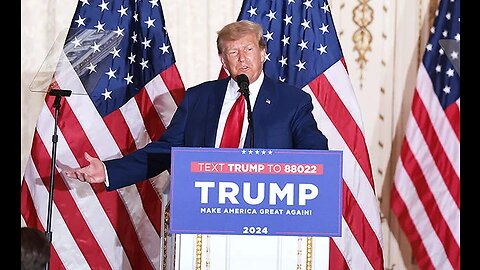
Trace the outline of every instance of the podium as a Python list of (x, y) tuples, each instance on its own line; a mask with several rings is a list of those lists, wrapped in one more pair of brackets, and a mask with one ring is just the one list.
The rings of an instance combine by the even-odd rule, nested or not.
[(313, 270), (328, 269), (329, 247), (329, 237), (341, 236), (342, 208), (342, 152), (329, 150), (250, 149), (196, 148), (172, 148), (172, 159), (170, 189), (170, 209), (168, 229), (171, 239), (166, 266), (167, 270), (225, 270), (306, 269)]

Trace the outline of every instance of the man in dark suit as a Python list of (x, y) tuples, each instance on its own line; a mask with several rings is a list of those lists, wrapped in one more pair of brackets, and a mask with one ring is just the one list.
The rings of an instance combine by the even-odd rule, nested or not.
[[(266, 53), (266, 47), (261, 26), (251, 21), (239, 21), (227, 25), (218, 32), (217, 43), (218, 52), (223, 68), (228, 71), (229, 77), (219, 80), (205, 82), (187, 90), (183, 100), (173, 117), (167, 129), (158, 141), (151, 142), (143, 148), (121, 158), (103, 162), (85, 153), (85, 158), (91, 163), (85, 167), (66, 172), (67, 176), (91, 183), (99, 183), (106, 182), (107, 190), (118, 189), (152, 177), (170, 168), (170, 147), (219, 147), (229, 112), (240, 93), (236, 80), (239, 74), (246, 74), (249, 82), (249, 99), (252, 106), (252, 115), (254, 130), (254, 148), (317, 149), (323, 150), (328, 149), (327, 139), (318, 129), (312, 113), (313, 107), (310, 96), (300, 89), (271, 79), (265, 76), (263, 69)], [(246, 109), (238, 147), (249, 147), (251, 132), (248, 126)]]

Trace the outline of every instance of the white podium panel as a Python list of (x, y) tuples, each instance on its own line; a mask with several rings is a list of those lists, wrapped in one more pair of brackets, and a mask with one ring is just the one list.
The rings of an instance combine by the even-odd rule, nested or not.
[(175, 270), (295, 270), (328, 270), (329, 244), (329, 237), (266, 236), (220, 235), (204, 235), (182, 234), (175, 237)]

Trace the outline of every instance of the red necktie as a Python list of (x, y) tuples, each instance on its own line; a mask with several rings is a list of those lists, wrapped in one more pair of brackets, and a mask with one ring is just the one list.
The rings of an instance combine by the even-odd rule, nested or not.
[(240, 95), (235, 102), (228, 115), (222, 137), (220, 145), (221, 148), (238, 148), (240, 142), (240, 138), (243, 125), (245, 109), (244, 95)]

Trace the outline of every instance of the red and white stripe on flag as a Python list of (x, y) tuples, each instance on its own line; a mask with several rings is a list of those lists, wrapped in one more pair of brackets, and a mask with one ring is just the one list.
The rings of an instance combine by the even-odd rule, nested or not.
[(319, 127), (328, 139), (329, 150), (343, 150), (343, 202), (342, 225), (342, 237), (331, 237), (329, 261), (329, 269), (383, 269), (383, 252), (381, 226), (378, 202), (376, 197), (370, 161), (363, 130), (363, 124), (360, 111), (343, 58), (302, 89), (312, 96), (314, 107), (314, 115)]
[(445, 112), (438, 102), (438, 98), (434, 94), (432, 84), (425, 67), (421, 65), (418, 72), (417, 83), (414, 94), (411, 113), (408, 120), (404, 139), (396, 169), (391, 194), (391, 206), (411, 244), (417, 263), (421, 269), (460, 269), (460, 144), (458, 128), (453, 127), (460, 125), (460, 98), (454, 103)]
[(441, 40), (445, 40), (459, 46), (460, 38), (460, 0), (441, 0), (421, 64), (419, 66), (412, 104), (396, 169), (391, 194), (391, 207), (411, 245), (416, 262), (420, 269), (460, 269), (460, 76), (454, 65), (459, 59), (459, 51), (453, 46), (441, 47)]
[(54, 190), (50, 190), (50, 165), (52, 157), (52, 133), (55, 124), (53, 104), (54, 97), (47, 95), (36, 125), (30, 157), (27, 163), (21, 189), (21, 213), (28, 226), (46, 230), (47, 213), (49, 193), (53, 191), (53, 201), (51, 225), (52, 239), (51, 269), (161, 269), (163, 252), (161, 248), (163, 232), (161, 220), (163, 208), (160, 191), (161, 181), (158, 176), (108, 193), (103, 184), (90, 184), (63, 177), (61, 172), (66, 169), (82, 167), (88, 164), (84, 157), (85, 152), (102, 160), (107, 160), (123, 156), (159, 138), (169, 124), (185, 92), (175, 61), (166, 28), (161, 5), (142, 1), (116, 1), (104, 2), (100, 5), (90, 5), (84, 1), (79, 1), (68, 32), (63, 49), (56, 67), (52, 88), (68, 89), (73, 91), (72, 96), (62, 98), (58, 122), (58, 139), (54, 177)]
[[(52, 219), (52, 254), (50, 262), (51, 269), (161, 269), (161, 257), (163, 253), (160, 249), (162, 202), (157, 187), (159, 179), (152, 179), (111, 192), (107, 192), (102, 184), (88, 184), (62, 177), (61, 170), (87, 165), (82, 153), (87, 152), (96, 156), (103, 160), (122, 156), (158, 138), (168, 125), (183, 95), (184, 89), (175, 64), (150, 81), (137, 95), (119, 109), (102, 119), (88, 95), (73, 95), (62, 100), (58, 124), (57, 167), (55, 171)], [(36, 126), (30, 158), (27, 163), (21, 189), (21, 213), (28, 227), (36, 227), (44, 231), (47, 226), (46, 222), (50, 180), (50, 167), (52, 143), (52, 132), (54, 124), (53, 97), (47, 95)], [(63, 82), (56, 80), (58, 87), (65, 89), (78, 89), (82, 87), (78, 79)], [(76, 77), (75, 72), (71, 69), (69, 78)]]

